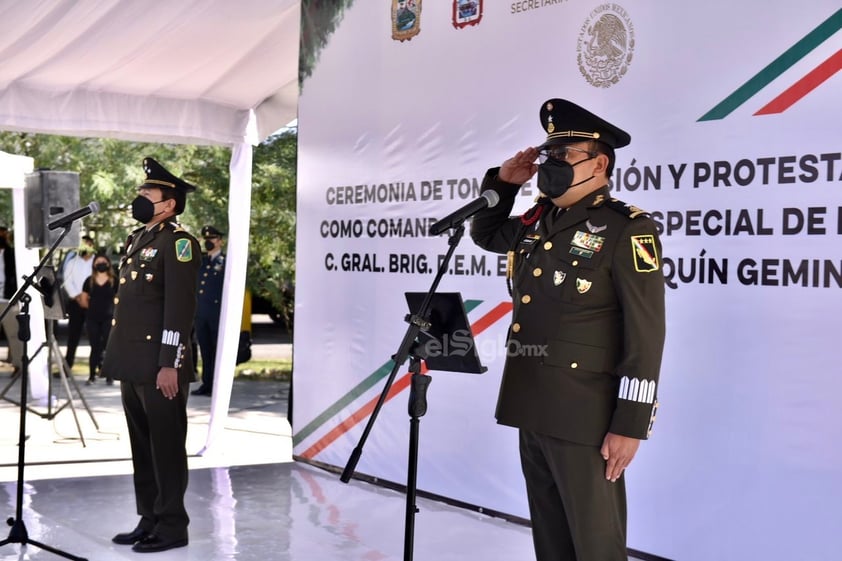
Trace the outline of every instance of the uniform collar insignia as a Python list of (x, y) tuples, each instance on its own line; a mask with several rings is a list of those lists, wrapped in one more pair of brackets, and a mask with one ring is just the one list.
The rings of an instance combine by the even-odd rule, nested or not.
[(592, 207), (599, 207), (609, 200), (610, 196), (610, 190), (608, 185), (605, 185), (592, 193), (593, 198), (589, 206)]

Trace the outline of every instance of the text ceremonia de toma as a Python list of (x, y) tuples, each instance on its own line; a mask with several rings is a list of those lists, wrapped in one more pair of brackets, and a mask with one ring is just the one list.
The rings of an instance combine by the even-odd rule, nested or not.
[(356, 205), (398, 203), (423, 201), (458, 200), (478, 197), (480, 193), (480, 181), (475, 178), (459, 178), (424, 180), (417, 183), (410, 181), (400, 181), (389, 183), (349, 185), (341, 186), (332, 186), (327, 188), (325, 198), (328, 205)]
[[(842, 182), (842, 151), (816, 154), (788, 155), (771, 157), (743, 158), (734, 161), (723, 160), (647, 165), (640, 165), (633, 158), (628, 166), (617, 165), (610, 184), (613, 191), (642, 191), (691, 187), (695, 189), (706, 187), (721, 188), (774, 185), (783, 186), (803, 184)], [(325, 201), (329, 206), (348, 205), (361, 205), (470, 199), (481, 195), (481, 177), (462, 177), (430, 180), (329, 186), (325, 192)], [(522, 197), (535, 197), (538, 193), (528, 181), (520, 188), (518, 195)]]

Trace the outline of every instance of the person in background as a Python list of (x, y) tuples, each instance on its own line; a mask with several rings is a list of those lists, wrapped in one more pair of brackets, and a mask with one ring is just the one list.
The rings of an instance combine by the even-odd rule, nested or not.
[[(514, 308), (506, 349), (518, 349), (507, 354), (496, 411), (497, 423), (518, 428), (520, 456), (532, 524), (533, 540), (537, 561), (627, 561), (625, 472), (643, 440), (649, 437), (657, 406), (657, 387), (665, 337), (665, 291), (660, 243), (655, 222), (642, 210), (612, 198), (609, 188), (616, 150), (631, 142), (630, 134), (568, 100), (550, 99), (541, 106), (538, 117), (548, 136), (541, 146), (523, 149), (486, 174), (481, 188), (499, 193), (500, 203), (475, 214), (470, 233), (478, 247), (508, 255), (507, 275)], [(543, 196), (522, 216), (509, 217), (520, 187), (537, 173), (537, 185)]]
[[(87, 384), (94, 384), (98, 373), (103, 377), (101, 370), (106, 345), (111, 328), (117, 284), (113, 267), (111, 262), (107, 255), (100, 253), (93, 258), (92, 273), (85, 281), (83, 285), (83, 299), (87, 300), (86, 325), (90, 347), (89, 376)], [(107, 385), (113, 384), (113, 377), (105, 375)]]
[(83, 284), (91, 273), (92, 261), (95, 252), (94, 241), (88, 236), (82, 236), (79, 248), (74, 252), (69, 253), (62, 266), (63, 286), (67, 297), (68, 334), (65, 359), (71, 369), (75, 361), (75, 354), (85, 326), (87, 300), (83, 292)]
[[(0, 227), (0, 312), (4, 311), (17, 290), (17, 282), (15, 252), (9, 240), (9, 230), (5, 227)], [(23, 348), (18, 336), (18, 323), (16, 317), (19, 311), (19, 306), (17, 302), (7, 313), (2, 322), (2, 326), (8, 345), (8, 361), (14, 366), (14, 372), (19, 372), (21, 365)]]
[(136, 510), (140, 518), (134, 530), (114, 535), (112, 542), (122, 545), (131, 545), (134, 552), (158, 552), (188, 545), (189, 517), (183, 501), (188, 482), (188, 466), (186, 449), (187, 427), (187, 402), (190, 384), (195, 378), (189, 344), (196, 309), (196, 290), (201, 250), (197, 240), (174, 220), (184, 211), (188, 192), (196, 190), (194, 186), (175, 176), (152, 158), (146, 157), (142, 164), (147, 177), (137, 190), (138, 195), (132, 202), (132, 217), (143, 225), (131, 233), (126, 244), (126, 252), (120, 264), (118, 290), (111, 333), (108, 340), (102, 371), (106, 376), (120, 381), (121, 397), (131, 443)]
[(202, 264), (199, 275), (197, 310), (195, 321), (195, 331), (201, 355), (202, 365), (202, 384), (190, 393), (193, 395), (212, 396), (217, 345), (225, 266), (225, 255), (222, 250), (222, 232), (210, 225), (205, 225), (201, 231), (206, 252), (202, 259)]

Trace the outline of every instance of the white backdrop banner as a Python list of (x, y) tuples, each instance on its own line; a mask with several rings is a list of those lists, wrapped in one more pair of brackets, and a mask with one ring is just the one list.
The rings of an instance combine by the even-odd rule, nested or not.
[[(661, 557), (684, 560), (838, 559), (833, 537), (842, 518), (842, 418), (838, 331), (842, 314), (842, 110), (842, 13), (837, 0), (713, 2), (490, 0), (355, 0), (339, 12), (301, 92), (299, 120), (298, 223), (296, 296), (294, 450), (297, 457), (343, 467), (359, 441), (407, 326), (404, 291), (426, 292), (447, 247), (447, 236), (429, 236), (429, 225), (478, 196), (484, 171), (545, 137), (538, 118), (540, 104), (553, 96), (572, 100), (632, 133), (632, 145), (620, 150), (612, 187), (615, 197), (650, 211), (661, 227), (667, 283), (667, 342), (661, 377), (659, 417), (651, 440), (643, 444), (629, 472), (629, 546)], [(478, 249), (466, 233), (438, 290), (462, 293), (486, 374), (431, 372), (427, 414), (421, 419), (418, 489), (517, 516), (528, 517), (514, 429), (496, 425), (494, 415), (510, 311), (503, 259)], [(409, 430), (407, 365), (403, 366), (366, 442), (356, 471), (398, 483), (406, 483)], [(534, 182), (522, 187), (515, 212), (527, 210), (537, 193)]]

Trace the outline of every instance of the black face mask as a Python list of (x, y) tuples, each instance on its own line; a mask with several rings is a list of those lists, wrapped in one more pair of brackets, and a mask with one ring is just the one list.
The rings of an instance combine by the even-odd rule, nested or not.
[(596, 176), (592, 176), (574, 184), (571, 183), (574, 176), (574, 166), (589, 160), (590, 158), (578, 162), (572, 165), (565, 161), (548, 158), (546, 162), (538, 165), (538, 172), (537, 185), (540, 191), (552, 199), (562, 196), (569, 189), (586, 182)]
[(205, 240), (204, 243), (205, 250), (209, 252), (213, 250), (215, 246), (214, 242), (210, 240)]
[(106, 272), (108, 271), (110, 267), (108, 263), (97, 263), (95, 266), (95, 270), (99, 272)]
[(132, 202), (132, 217), (139, 222), (146, 224), (150, 222), (159, 213), (155, 213), (155, 205), (164, 201), (159, 201), (154, 203), (146, 198), (138, 195)]

